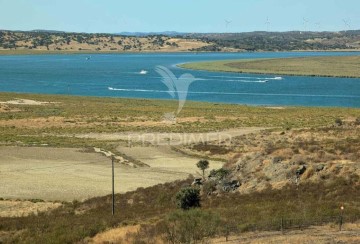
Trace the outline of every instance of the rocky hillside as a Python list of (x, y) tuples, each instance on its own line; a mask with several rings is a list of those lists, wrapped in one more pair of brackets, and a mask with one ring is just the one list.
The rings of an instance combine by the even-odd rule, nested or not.
[(294, 186), (304, 183), (324, 183), (340, 178), (345, 178), (356, 184), (360, 184), (360, 119), (346, 121), (338, 120), (336, 125), (326, 128), (277, 131), (268, 131), (236, 137), (230, 141), (201, 144), (195, 144), (182, 149), (186, 152), (199, 155), (209, 159), (211, 164), (211, 158), (221, 158), (229, 161), (224, 168), (217, 171), (211, 171), (205, 182), (196, 182), (203, 184), (203, 188), (206, 194), (217, 194), (222, 192), (236, 191), (247, 193), (269, 189), (280, 189), (288, 185)]

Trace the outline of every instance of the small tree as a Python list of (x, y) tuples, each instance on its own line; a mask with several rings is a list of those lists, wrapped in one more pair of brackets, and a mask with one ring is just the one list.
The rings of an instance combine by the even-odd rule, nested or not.
[(181, 189), (177, 194), (176, 197), (177, 206), (184, 210), (188, 210), (188, 209), (196, 207), (200, 207), (200, 190), (189, 187)]
[(201, 171), (202, 169), (203, 177), (205, 180), (205, 170), (209, 168), (209, 162), (206, 160), (200, 160), (196, 165)]

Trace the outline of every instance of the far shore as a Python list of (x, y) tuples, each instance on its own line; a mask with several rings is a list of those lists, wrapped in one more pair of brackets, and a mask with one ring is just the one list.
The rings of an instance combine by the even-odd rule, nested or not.
[[(154, 50), (130, 51), (107, 51), (85, 50), (62, 50), (64, 51), (56, 50), (38, 50), (22, 49), (20, 50), (0, 50), (0, 56), (9, 55), (40, 55), (73, 54), (130, 54), (139, 54), (146, 53), (144, 54), (153, 53), (191, 53), (195, 54), (200, 53), (246, 53), (249, 51), (235, 51), (231, 52), (227, 51), (225, 52), (221, 51), (217, 52), (197, 51), (179, 50), (180, 51), (158, 50), (154, 51)], [(329, 52), (359, 52), (360, 54), (360, 49), (337, 49), (335, 50), (298, 50), (278, 51), (274, 51), (274, 52), (278, 53), (289, 52), (312, 52), (316, 53)], [(272, 53), (273, 51), (259, 51), (254, 51), (254, 53)]]

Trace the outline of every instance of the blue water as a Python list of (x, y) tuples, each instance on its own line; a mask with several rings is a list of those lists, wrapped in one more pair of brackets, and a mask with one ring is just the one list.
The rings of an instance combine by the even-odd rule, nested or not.
[[(167, 67), (178, 77), (185, 73), (189, 73), (200, 80), (194, 82), (189, 86), (188, 100), (256, 105), (284, 105), (319, 106), (360, 107), (360, 79), (331, 78), (319, 77), (282, 76), (283, 80), (276, 80), (274, 75), (238, 74), (217, 72), (194, 71), (177, 68), (176, 64), (188, 62), (230, 59), (290, 57), (305, 56), (325, 56), (360, 55), (359, 53), (326, 52), (319, 53), (296, 52), (298, 53), (215, 53), (195, 54), (191, 53), (173, 54), (99, 54), (91, 55), (91, 59), (87, 60), (88, 55), (62, 55), (0, 56), (0, 91), (28, 93), (63, 94), (74, 95), (166, 99), (173, 99), (167, 92), (168, 88), (161, 82), (161, 76), (155, 71), (155, 67), (159, 65)], [(148, 70), (147, 74), (143, 75), (138, 72), (142, 70)]]

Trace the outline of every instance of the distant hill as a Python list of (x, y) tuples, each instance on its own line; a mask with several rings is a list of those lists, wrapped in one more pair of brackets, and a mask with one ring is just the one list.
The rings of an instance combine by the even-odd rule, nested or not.
[(218, 51), (227, 48), (237, 49), (251, 51), (283, 51), (306, 50), (326, 50), (349, 49), (360, 49), (360, 30), (351, 30), (353, 31), (329, 32), (304, 32), (300, 31), (280, 32), (260, 32), (238, 33), (215, 33), (199, 34), (197, 33), (184, 35), (188, 38), (197, 38), (209, 43), (213, 43), (214, 44), (202, 48), (197, 51)]
[(125, 32), (115, 33), (115, 35), (130, 36), (142, 36), (140, 37), (151, 36), (157, 35), (170, 36), (172, 37), (177, 36), (183, 36), (188, 34), (189, 33), (184, 33), (173, 31), (165, 31), (163, 32)]
[(56, 51), (57, 52), (167, 52), (183, 52), (187, 51), (200, 52), (231, 52), (254, 51), (315, 51), (324, 50), (328, 51), (343, 50), (360, 50), (360, 30), (356, 30), (336, 32), (303, 32), (299, 31), (281, 32), (259, 32), (237, 33), (181, 33), (173, 31), (159, 32), (123, 32), (114, 34), (100, 33), (74, 33), (52, 30), (12, 31), (0, 30), (0, 50), (11, 50), (14, 52)]
[(12, 53), (35, 53), (39, 51), (45, 53), (49, 51), (62, 52), (81, 52), (85, 53), (96, 52), (185, 52), (202, 48), (210, 44), (199, 39), (195, 39), (190, 37), (185, 37), (172, 36), (175, 32), (168, 33), (168, 35), (151, 33), (141, 36), (139, 32), (136, 37), (134, 32), (127, 35), (113, 34), (102, 34), (98, 33), (94, 34), (86, 33), (73, 33), (57, 31), (35, 30), (33, 31), (0, 31), (0, 51), (6, 51)]
[(52, 30), (48, 30), (37, 29), (29, 31), (30, 32), (47, 33), (67, 33), (63, 31)]

